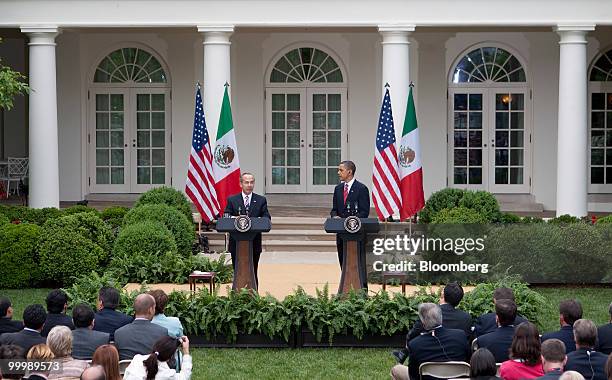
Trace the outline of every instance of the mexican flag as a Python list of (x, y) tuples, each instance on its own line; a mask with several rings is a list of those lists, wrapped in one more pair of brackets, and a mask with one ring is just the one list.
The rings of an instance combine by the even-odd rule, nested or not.
[(226, 206), (228, 197), (241, 192), (240, 181), (240, 169), (238, 153), (229, 98), (228, 91), (228, 86), (226, 85), (221, 109), (217, 133), (216, 142), (213, 154), (213, 169), (215, 180), (215, 188), (222, 215)]
[(402, 200), (402, 206), (400, 212), (400, 219), (403, 220), (407, 219), (414, 215), (424, 207), (423, 177), (421, 159), (421, 154), (417, 121), (413, 97), (412, 85), (411, 84), (408, 100), (398, 158), (400, 183), (400, 189)]

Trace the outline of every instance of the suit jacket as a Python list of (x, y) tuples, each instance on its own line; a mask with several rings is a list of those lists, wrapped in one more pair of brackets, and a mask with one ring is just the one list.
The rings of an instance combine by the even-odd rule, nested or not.
[(493, 354), (497, 363), (501, 363), (509, 359), (509, 350), (511, 346), (514, 334), (515, 328), (512, 324), (509, 326), (501, 326), (492, 332), (482, 335), (477, 338), (477, 342), (478, 348), (486, 348)]
[(602, 353), (608, 355), (612, 352), (612, 322), (607, 324), (599, 327), (598, 330), (598, 340), (597, 351)]
[(0, 317), (0, 335), (4, 333), (8, 333), (17, 332), (23, 329), (23, 323), (20, 321), (16, 321), (6, 317), (2, 317), (1, 319)]
[[(469, 347), (465, 334), (462, 330), (450, 329), (441, 326), (432, 331), (434, 333), (426, 332), (412, 340), (408, 344), (409, 358), (409, 362), (408, 366), (410, 379), (419, 379), (419, 367), (422, 363), (431, 361), (435, 362), (454, 361), (467, 361), (469, 356)], [(422, 380), (430, 379), (426, 375)]]
[(567, 354), (567, 362), (564, 370), (567, 371), (571, 370), (579, 372), (585, 379), (600, 380), (607, 380), (607, 377), (605, 373), (605, 366), (607, 359), (607, 355), (599, 352), (590, 350), (590, 355), (588, 354), (586, 349), (575, 349), (577, 350)]
[(13, 344), (22, 347), (24, 350), (24, 358), (32, 346), (43, 343), (46, 343), (46, 339), (41, 336), (41, 334), (36, 331), (26, 330), (25, 329), (18, 332), (10, 333), (4, 333), (0, 338), (0, 345), (8, 345)]
[[(471, 335), (472, 327), (472, 319), (470, 315), (464, 311), (456, 308), (449, 304), (442, 304), (440, 307), (442, 311), (442, 324), (445, 328), (462, 330), (466, 333), (466, 338)], [(421, 334), (424, 330), (423, 326), (420, 320), (417, 320), (412, 328), (409, 332), (407, 338), (408, 341), (413, 339)]]
[(565, 345), (566, 349), (566, 354), (575, 351), (576, 349), (573, 332), (573, 326), (562, 326), (560, 330), (553, 332), (547, 333), (542, 335), (541, 341), (543, 342), (549, 339), (558, 339), (562, 341)]
[[(474, 336), (476, 337), (495, 331), (497, 327), (496, 316), (494, 312), (484, 314), (477, 318), (474, 327)], [(523, 316), (517, 315), (515, 319), (513, 324), (516, 328), (520, 323), (527, 321)]]
[(130, 324), (124, 326), (116, 330), (114, 337), (115, 345), (119, 352), (120, 360), (132, 359), (137, 354), (145, 355), (150, 353), (155, 342), (160, 338), (168, 335), (168, 330), (148, 320), (141, 319), (137, 319)]
[[(248, 210), (248, 215), (252, 217), (266, 217), (272, 219), (267, 207), (267, 201), (265, 197), (251, 192), (250, 206)], [(228, 214), (231, 216), (237, 216), (240, 214), (246, 214), (242, 192), (228, 197), (224, 214)], [(258, 233), (253, 240), (253, 253), (261, 253), (262, 249), (262, 238), (261, 233)], [(230, 236), (229, 247), (230, 252), (236, 252), (236, 242)]]
[(355, 180), (350, 189), (345, 204), (343, 195), (344, 191), (344, 182), (342, 182), (335, 187), (333, 196), (332, 209), (330, 213), (331, 217), (337, 216), (346, 217), (350, 215), (349, 211), (346, 206), (350, 204), (352, 212), (357, 205), (357, 216), (361, 218), (366, 218), (369, 216), (370, 208), (370, 200), (368, 188), (363, 184), (356, 180)]
[(92, 359), (95, 350), (101, 345), (109, 343), (111, 334), (92, 330), (88, 328), (77, 328), (72, 331), (73, 343), (72, 358), (87, 360)]
[(41, 335), (44, 337), (46, 337), (52, 328), (60, 325), (69, 327), (72, 331), (75, 328), (71, 317), (65, 314), (61, 313), (48, 313)]
[(132, 323), (133, 319), (132, 317), (122, 313), (109, 308), (104, 308), (97, 312), (95, 316), (94, 329), (96, 331), (104, 332), (110, 334), (110, 340), (114, 342), (114, 334), (117, 329), (126, 325)]
[(543, 376), (536, 378), (536, 380), (558, 380), (561, 375), (562, 375), (563, 371), (561, 370), (555, 370), (548, 372)]

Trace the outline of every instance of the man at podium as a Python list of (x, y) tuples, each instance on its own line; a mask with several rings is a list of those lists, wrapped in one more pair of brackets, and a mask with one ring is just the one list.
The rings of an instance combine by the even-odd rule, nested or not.
[[(353, 215), (363, 219), (369, 217), (370, 205), (369, 191), (366, 186), (354, 178), (356, 167), (354, 162), (346, 160), (339, 164), (337, 173), (341, 183), (335, 187), (334, 192), (331, 212), (330, 213), (331, 217), (340, 217), (344, 218)], [(343, 262), (343, 242), (337, 235), (336, 241), (338, 256), (341, 269)], [(364, 254), (366, 250), (361, 250)], [(365, 256), (362, 261), (365, 262)]]
[[(224, 215), (229, 216), (247, 215), (250, 217), (266, 217), (272, 219), (267, 207), (267, 202), (266, 197), (253, 193), (255, 179), (253, 174), (245, 172), (241, 174), (240, 183), (242, 189), (241, 193), (228, 197)], [(258, 283), (258, 264), (262, 248), (262, 236), (259, 232), (253, 240), (253, 259), (255, 278)], [(236, 242), (230, 235), (229, 244), (229, 250), (231, 254), (232, 264), (235, 271), (236, 259)]]

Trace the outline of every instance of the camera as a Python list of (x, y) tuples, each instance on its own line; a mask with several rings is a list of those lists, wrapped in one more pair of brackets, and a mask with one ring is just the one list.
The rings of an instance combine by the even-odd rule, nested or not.
[(177, 339), (176, 337), (176, 341), (177, 347), (181, 347), (183, 343), (183, 339), (182, 337), (178, 337)]

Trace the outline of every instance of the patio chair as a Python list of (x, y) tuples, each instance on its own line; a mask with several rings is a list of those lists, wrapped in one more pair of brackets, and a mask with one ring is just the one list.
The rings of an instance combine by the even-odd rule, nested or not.
[(119, 371), (121, 376), (123, 376), (124, 375), (127, 368), (130, 365), (131, 361), (132, 360), (120, 360), (119, 363)]
[(469, 377), (470, 373), (470, 366), (468, 362), (454, 361), (450, 361), (446, 362), (428, 362), (422, 363), (419, 367), (419, 373), (421, 378), (424, 376), (429, 376), (438, 378), (449, 379), (463, 377)]
[(20, 181), (24, 181), (28, 177), (29, 161), (28, 157), (22, 158), (8, 157), (7, 173), (0, 180), (6, 183), (6, 193), (8, 198), (11, 190), (11, 183), (15, 181), (14, 192), (19, 195), (19, 185)]

